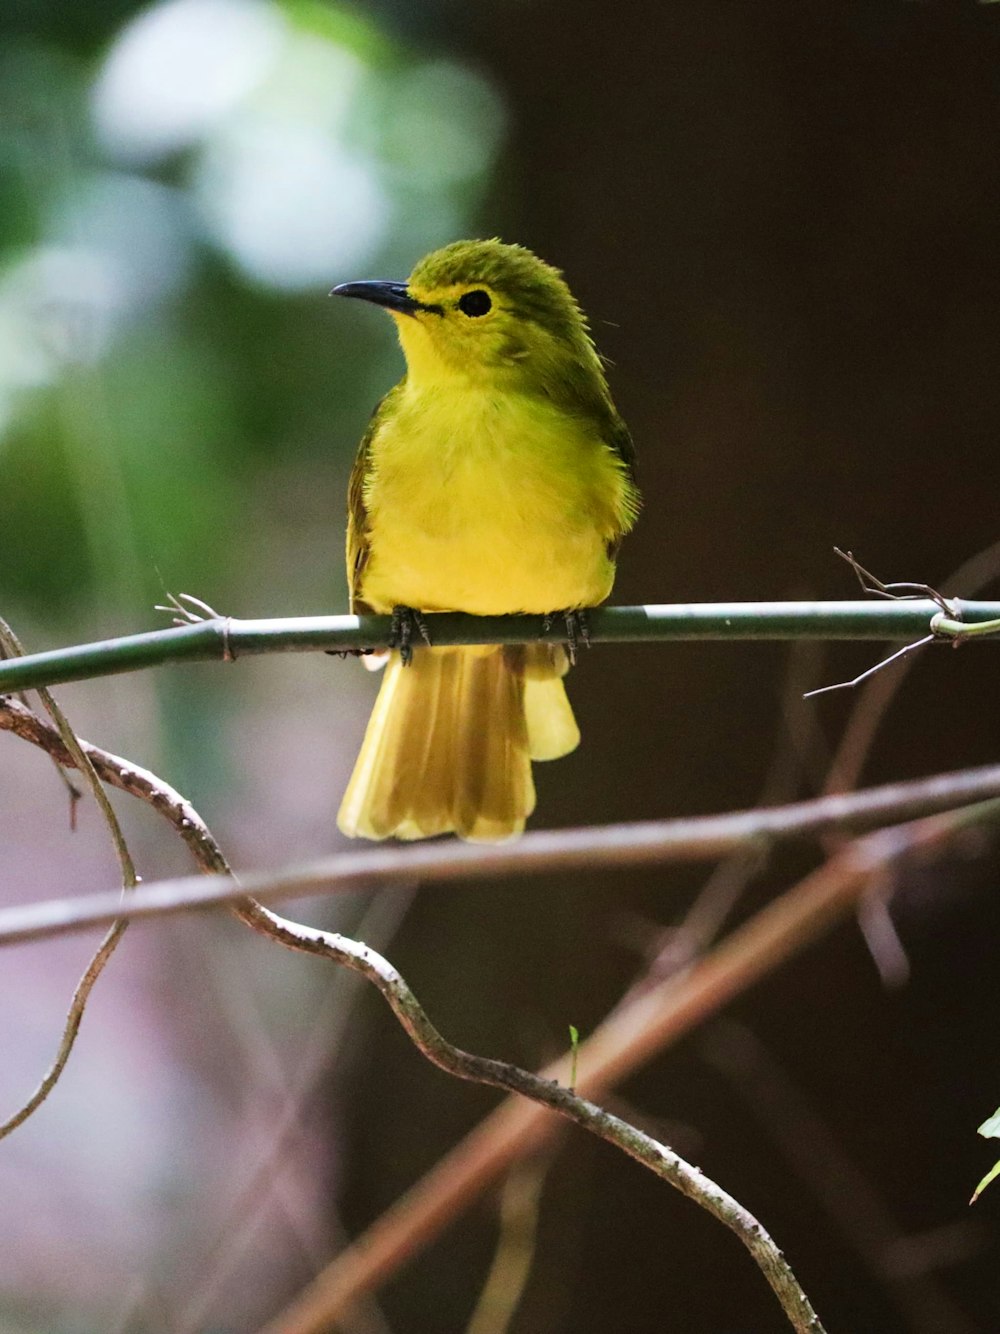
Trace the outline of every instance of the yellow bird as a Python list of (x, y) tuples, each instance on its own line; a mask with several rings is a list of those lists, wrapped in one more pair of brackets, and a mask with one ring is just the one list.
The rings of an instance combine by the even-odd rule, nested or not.
[(407, 373), (377, 406), (359, 450), (348, 494), (347, 565), (352, 611), (393, 614), (405, 633), (392, 653), (338, 817), (339, 828), (350, 837), (417, 839), (453, 831), (466, 840), (499, 841), (519, 834), (536, 801), (530, 761), (558, 758), (576, 748), (580, 736), (562, 682), (569, 664), (565, 648), (543, 644), (409, 649), (407, 632), (416, 612), (568, 614), (597, 605), (611, 593), (618, 543), (635, 521), (639, 505), (631, 438), (613, 403), (584, 316), (559, 272), (525, 249), (495, 240), (456, 242), (421, 259), (406, 282), (366, 281), (342, 284), (333, 292), (382, 305), (396, 321)]

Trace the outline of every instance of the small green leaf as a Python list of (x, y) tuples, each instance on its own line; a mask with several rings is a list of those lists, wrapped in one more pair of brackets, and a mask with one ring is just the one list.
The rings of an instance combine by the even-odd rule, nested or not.
[(982, 1136), (988, 1138), (1000, 1138), (1000, 1109), (978, 1127), (978, 1133)]
[(983, 1191), (1000, 1173), (1000, 1160), (994, 1166), (981, 1180), (976, 1187), (974, 1192), (970, 1200), (970, 1204), (975, 1203), (979, 1196)]
[(570, 1024), (569, 1029), (571, 1048), (571, 1067), (569, 1088), (571, 1092), (575, 1092), (577, 1077), (577, 1067), (579, 1043), (579, 1031), (574, 1025)]

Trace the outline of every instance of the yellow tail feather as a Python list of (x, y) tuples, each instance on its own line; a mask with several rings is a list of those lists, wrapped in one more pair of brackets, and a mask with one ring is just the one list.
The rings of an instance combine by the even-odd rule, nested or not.
[(502, 648), (417, 648), (410, 666), (403, 667), (398, 653), (392, 653), (338, 817), (339, 828), (350, 837), (418, 839), (452, 831), (471, 841), (501, 841), (521, 833), (536, 801), (530, 761), (556, 758), (573, 750), (580, 737), (561, 679), (567, 668), (565, 651), (545, 644)]

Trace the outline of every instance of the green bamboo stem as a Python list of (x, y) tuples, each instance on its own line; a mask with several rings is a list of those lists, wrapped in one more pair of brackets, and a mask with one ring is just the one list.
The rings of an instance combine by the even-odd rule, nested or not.
[[(749, 641), (814, 639), (833, 640), (900, 641), (933, 633), (954, 643), (966, 638), (952, 629), (958, 620), (973, 636), (977, 624), (1000, 620), (1000, 601), (950, 601), (956, 614), (940, 632), (930, 624), (942, 609), (933, 600), (916, 599), (893, 601), (809, 601), (671, 604), (600, 608), (587, 613), (591, 643), (740, 640)], [(317, 651), (350, 651), (386, 647), (390, 633), (389, 617), (339, 615), (261, 620), (220, 618), (0, 661), (0, 693), (128, 672), (168, 662), (233, 659), (261, 653)], [(474, 617), (454, 612), (425, 616), (432, 643), (442, 646), (488, 643), (566, 642), (566, 631), (559, 617), (546, 632), (539, 616)]]

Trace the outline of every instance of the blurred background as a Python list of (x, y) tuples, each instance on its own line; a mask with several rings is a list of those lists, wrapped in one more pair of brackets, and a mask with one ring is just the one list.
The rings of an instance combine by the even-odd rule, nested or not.
[[(997, 554), (952, 583), (949, 575), (997, 540), (1000, 308), (1000, 6), (955, 0), (732, 4), (721, 0), (511, 0), (333, 3), (323, 0), (6, 0), (0, 11), (0, 609), (32, 650), (157, 627), (164, 592), (191, 592), (240, 617), (345, 610), (342, 546), (346, 478), (370, 409), (402, 369), (390, 322), (377, 311), (325, 299), (337, 281), (403, 276), (426, 250), (468, 234), (521, 241), (561, 267), (587, 311), (639, 450), (646, 510), (622, 554), (617, 602), (855, 596), (857, 586), (831, 547), (851, 547), (881, 578), (929, 581), (950, 595), (997, 594)], [(258, 1326), (495, 1104), (494, 1094), (453, 1083), (425, 1065), (378, 1000), (318, 961), (292, 957), (223, 917), (132, 927), (93, 996), (69, 1070), (51, 1100), (0, 1149), (0, 1328), (13, 1334), (236, 1334)], [(996, 1033), (997, 853), (988, 839), (906, 868), (892, 885), (891, 914), (843, 927), (622, 1087), (619, 1108), (669, 1139), (756, 1212), (787, 1252), (831, 1332), (986, 1334), (999, 1328), (997, 1191), (968, 1212), (968, 1194), (995, 1156), (974, 1129), (1000, 1102)], [(877, 659), (880, 646), (687, 645), (594, 648), (570, 680), (585, 742), (574, 756), (538, 770), (536, 828), (724, 810), (818, 791), (858, 701), (846, 692), (801, 705), (801, 690), (851, 676)], [(690, 868), (396, 893), (289, 909), (387, 949), (445, 1033), (464, 1047), (534, 1066), (563, 1049), (569, 1023), (587, 1034), (645, 966), (704, 887), (708, 871)], [(313, 655), (162, 669), (57, 691), (80, 735), (156, 770), (193, 800), (239, 868), (274, 868), (340, 847), (333, 819), (377, 683), (355, 663)], [(629, 1162), (574, 1133), (541, 1174), (534, 1265), (512, 1332), (772, 1334), (786, 1325), (735, 1239)], [(868, 783), (996, 760), (996, 650), (926, 653), (908, 672), (867, 755), (847, 749)], [(90, 801), (71, 834), (64, 791), (44, 756), (0, 734), (0, 889), (11, 903), (113, 886), (114, 856)], [(498, 1201), (488, 1196), (343, 1328), (362, 1333), (466, 1330), (494, 1251)], [(3, 1116), (26, 1097), (52, 1058), (71, 991), (95, 942), (75, 939), (6, 951), (0, 993)], [(189, 870), (182, 848), (149, 811), (116, 801), (144, 879)], [(813, 864), (799, 852), (752, 876), (735, 918), (780, 892)]]

